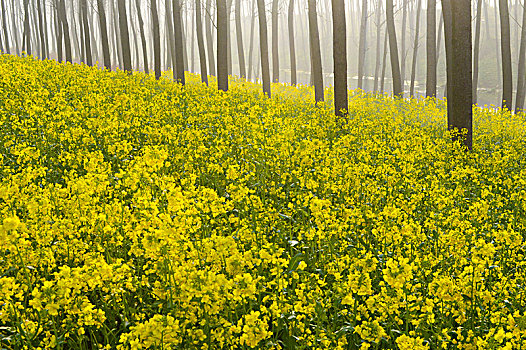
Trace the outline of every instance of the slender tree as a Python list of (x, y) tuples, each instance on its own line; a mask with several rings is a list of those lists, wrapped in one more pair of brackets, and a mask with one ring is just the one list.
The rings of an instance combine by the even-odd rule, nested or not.
[(205, 26), (207, 45), (208, 59), (209, 61), (210, 75), (216, 76), (216, 68), (214, 54), (214, 50), (212, 30), (212, 26), (211, 21), (212, 21), (211, 8), (211, 0), (206, 0)]
[(24, 41), (25, 45), (24, 47), (27, 54), (27, 55), (31, 55), (31, 31), (30, 27), (29, 10), (29, 0), (24, 0)]
[(426, 97), (436, 97), (437, 71), (436, 65), (437, 67), (436, 30), (436, 0), (427, 0), (427, 21), (426, 44), (426, 59), (427, 63), (426, 68)]
[(85, 0), (80, 0), (81, 14), (81, 21), (83, 28), (84, 41), (85, 51), (86, 63), (89, 67), (93, 65), (91, 48), (90, 33), (88, 18), (87, 1)]
[(478, 77), (479, 60), (480, 42), (481, 27), (482, 7), (482, 0), (477, 0), (477, 9), (475, 29), (474, 51), (473, 53), (474, 57), (473, 62), (473, 103), (475, 104), (477, 103)]
[(170, 6), (170, 0), (165, 0), (165, 26), (167, 38), (166, 44), (168, 47), (168, 51), (170, 55), (170, 62), (172, 67), (173, 79), (177, 80), (176, 64), (175, 51), (175, 44), (174, 31), (172, 10), (172, 6)]
[(272, 51), (273, 81), (278, 83), (279, 79), (279, 61), (278, 24), (278, 0), (273, 0), (272, 3), (271, 21), (272, 23)]
[(256, 0), (252, 0), (251, 20), (250, 33), (249, 51), (248, 62), (248, 71), (247, 78), (250, 82), (253, 67), (252, 64), (253, 51), (254, 31), (254, 25), (256, 16), (255, 9), (256, 4)]
[(373, 92), (378, 92), (379, 77), (380, 73), (381, 57), (381, 37), (382, 5), (382, 0), (377, 0), (376, 9), (376, 49), (375, 54), (376, 52), (375, 63), (375, 72)]
[(101, 40), (103, 55), (104, 65), (106, 69), (111, 70), (111, 57), (109, 47), (109, 41), (107, 29), (106, 24), (106, 14), (104, 6), (103, 0), (97, 0), (97, 4), (99, 23), (101, 36)]
[(308, 0), (309, 33), (310, 53), (311, 61), (312, 63), (313, 81), (315, 89), (315, 99), (316, 103), (324, 100), (324, 93), (322, 69), (322, 64), (318, 25), (317, 17), (316, 0)]
[(398, 54), (398, 50), (396, 36), (395, 26), (394, 21), (393, 4), (393, 0), (386, 0), (386, 8), (387, 28), (389, 39), (389, 47), (391, 66), (392, 75), (393, 83), (393, 92), (394, 96), (403, 97), (402, 83), (400, 69)]
[(157, 0), (150, 0), (150, 6), (152, 22), (153, 41), (154, 57), (154, 67), (155, 75), (156, 79), (160, 79), (161, 75), (161, 57), (160, 36), (160, 32), (158, 12), (157, 5)]
[(10, 45), (8, 32), (8, 28), (6, 18), (6, 13), (5, 0), (1, 0), (0, 2), (2, 14), (3, 14), (2, 19), (2, 24), (4, 36), (5, 44), (5, 50), (7, 54), (11, 54)]
[(243, 44), (242, 28), (241, 19), (241, 0), (235, 0), (235, 18), (236, 30), (237, 44), (238, 58), (240, 73), (241, 78), (246, 78), (246, 73), (245, 58)]
[[(48, 56), (47, 46), (44, 28), (44, 22), (43, 18), (44, 12), (42, 6), (42, 0), (36, 0), (38, 19), (38, 24), (41, 52), (42, 59), (47, 59), (49, 55)], [(5, 18), (5, 12), (4, 14), (3, 18), (4, 16)]]
[(132, 70), (131, 57), (131, 52), (129, 36), (129, 32), (127, 18), (126, 0), (117, 0), (120, 35), (120, 40), (122, 48), (124, 69), (125, 71), (129, 72)]
[(135, 0), (135, 3), (138, 16), (138, 22), (141, 40), (142, 49), (143, 55), (144, 70), (146, 74), (149, 74), (149, 67), (148, 52), (146, 43), (146, 39), (144, 27), (144, 22), (142, 17), (141, 8), (140, 6), (141, 0)]
[[(18, 54), (21, 54), (21, 51), (20, 44), (17, 32), (16, 24), (15, 23), (15, 18), (16, 18), (13, 14), (11, 23), (13, 40), (15, 43), (15, 49)], [(12, 0), (11, 3), (11, 13), (14, 14), (15, 12), (15, 1), (18, 1), (16, 0)]]
[(56, 37), (57, 45), (57, 60), (60, 62), (64, 61), (63, 60), (63, 32), (58, 8), (59, 8), (58, 0), (55, 0), (54, 4), (55, 14)]
[[(472, 149), (472, 48), (471, 25), (471, 7), (470, 0), (442, 0), (445, 34), (446, 50), (448, 98), (448, 129), (453, 131), (458, 130), (466, 130), (467, 134), (461, 139), (463, 143), (468, 149)], [(453, 134), (454, 139), (458, 139), (457, 135)]]
[(297, 82), (297, 78), (296, 55), (295, 49), (294, 28), (294, 0), (289, 0), (288, 15), (288, 23), (289, 45), (290, 64), (291, 68), (291, 84), (296, 86)]
[(339, 116), (346, 116), (348, 109), (347, 80), (347, 68), (346, 45), (346, 32), (345, 11), (344, 0), (332, 0), (333, 33), (333, 51), (334, 73), (334, 94), (335, 114)]
[(416, 69), (418, 53), (419, 42), (420, 24), (420, 16), (421, 10), (422, 0), (417, 0), (417, 5), (416, 24), (414, 40), (413, 52), (412, 63), (411, 75), (410, 90), (410, 96), (412, 97), (414, 96), (414, 92), (416, 73)]
[(228, 39), (227, 24), (228, 20), (227, 11), (227, 5), (226, 0), (217, 0), (217, 66), (217, 70), (218, 90), (228, 91), (228, 47), (227, 43)]
[(208, 79), (207, 68), (206, 55), (204, 41), (202, 22), (201, 5), (200, 0), (195, 0), (196, 12), (196, 26), (198, 49), (199, 53), (200, 65), (200, 73), (202, 82), (208, 85)]
[(259, 26), (260, 50), (262, 77), (263, 92), (270, 98), (271, 97), (270, 72), (268, 42), (267, 25), (265, 11), (265, 4), (264, 0), (257, 0)]
[(64, 38), (64, 42), (65, 50), (66, 61), (72, 63), (72, 52), (70, 35), (69, 28), (69, 24), (68, 24), (66, 8), (65, 4), (65, 0), (59, 0), (59, 9), (60, 21), (62, 26), (62, 30)]
[(523, 14), (521, 32), (521, 37), (519, 53), (518, 73), (517, 80), (517, 88), (515, 109), (516, 113), (517, 113), (523, 109), (525, 97), (525, 89), (526, 59), (526, 6), (523, 6)]
[(512, 106), (512, 69), (511, 56), (510, 33), (510, 29), (508, 5), (508, 0), (499, 0), (499, 10), (501, 29), (501, 42), (502, 64), (503, 89), (502, 100), (502, 108), (505, 109), (511, 110)]
[(367, 19), (368, 5), (367, 0), (362, 0), (362, 12), (360, 28), (359, 45), (359, 51), (358, 58), (359, 56), (358, 65), (358, 88), (363, 90), (363, 81), (365, 60), (366, 44)]
[(386, 28), (384, 38), (383, 52), (382, 65), (382, 69), (380, 85), (380, 91), (382, 94), (384, 93), (385, 79), (386, 65), (387, 67), (386, 61), (388, 48), (387, 43), (388, 45), (388, 40), (387, 25)]
[(401, 73), (402, 91), (405, 91), (405, 81), (406, 77), (405, 73), (406, 67), (406, 60), (407, 54), (406, 41), (407, 19), (409, 0), (402, 0), (402, 19), (401, 42)]
[(184, 49), (183, 30), (181, 18), (181, 5), (180, 0), (173, 0), (173, 8), (174, 30), (175, 52), (175, 56), (176, 62), (175, 66), (176, 76), (176, 81), (184, 85), (185, 83), (185, 68), (187, 65), (184, 59)]

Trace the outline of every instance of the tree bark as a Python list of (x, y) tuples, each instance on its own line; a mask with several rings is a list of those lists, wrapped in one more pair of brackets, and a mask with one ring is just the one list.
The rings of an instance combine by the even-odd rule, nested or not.
[(5, 0), (1, 0), (0, 5), (1, 3), (1, 10), (3, 15), (2, 18), (2, 23), (3, 31), (5, 39), (5, 44), (6, 48), (5, 49), (7, 54), (11, 54), (10, 45), (8, 32), (8, 28), (6, 19), (6, 15)]
[(247, 78), (249, 82), (251, 80), (252, 70), (253, 68), (252, 63), (253, 51), (254, 31), (254, 26), (256, 14), (255, 13), (255, 8), (256, 0), (252, 0), (251, 22), (250, 33), (249, 51), (248, 62), (248, 73)]
[(72, 57), (71, 42), (66, 10), (65, 4), (65, 0), (59, 0), (59, 9), (60, 21), (62, 24), (62, 26), (64, 38), (65, 49), (66, 61), (72, 63)]
[(297, 82), (297, 78), (296, 55), (295, 49), (294, 28), (294, 0), (289, 0), (288, 15), (289, 52), (290, 57), (291, 79), (291, 84), (296, 86)]
[(526, 56), (526, 6), (523, 6), (523, 13), (521, 33), (521, 37), (519, 53), (518, 73), (515, 112), (518, 113), (523, 109), (525, 97), (525, 86), (526, 62), (525, 64)]
[(364, 63), (365, 65), (366, 39), (367, 21), (367, 17), (368, 7), (367, 0), (362, 0), (361, 24), (360, 25), (359, 49), (358, 66), (358, 89), (363, 89)]
[(211, 27), (212, 27), (211, 23), (212, 19), (211, 12), (211, 0), (206, 0), (205, 23), (206, 36), (207, 40), (207, 45), (208, 57), (209, 63), (210, 75), (215, 76), (216, 74), (216, 68), (214, 56), (214, 50), (212, 30)]
[[(37, 5), (38, 23), (39, 21), (38, 26), (40, 39), (41, 53), (42, 59), (47, 59), (49, 55), (48, 53), (45, 35), (44, 28), (43, 17), (43, 13), (41, 0), (35, 0), (37, 1)], [(4, 16), (2, 17), (5, 17), (5, 13), (4, 11)]]
[(378, 87), (380, 71), (381, 59), (381, 37), (382, 5), (382, 0), (377, 0), (376, 15), (376, 43), (375, 72), (373, 92), (378, 92)]
[(426, 68), (426, 97), (436, 97), (437, 73), (437, 57), (436, 34), (436, 0), (427, 0), (427, 22), (426, 45), (426, 59), (427, 63)]
[(184, 50), (183, 31), (181, 17), (181, 5), (180, 0), (173, 0), (173, 8), (174, 30), (175, 52), (175, 58), (176, 62), (175, 66), (176, 76), (175, 80), (180, 83), (184, 85), (185, 83), (185, 68), (186, 66), (184, 58)]
[(120, 34), (120, 38), (122, 49), (124, 70), (130, 73), (132, 69), (131, 60), (131, 52), (127, 19), (126, 0), (118, 0), (118, 13)]
[(393, 83), (393, 95), (399, 97), (403, 97), (402, 83), (401, 76), (398, 54), (395, 26), (394, 21), (393, 4), (393, 0), (386, 0), (386, 7), (387, 27), (389, 39), (389, 46), (391, 66), (392, 75)]
[(136, 10), (137, 8), (138, 20), (139, 28), (141, 39), (142, 48), (143, 56), (144, 70), (146, 74), (149, 74), (149, 65), (148, 56), (145, 33), (144, 28), (144, 24), (141, 11), (140, 4), (141, 0), (135, 0)]
[(312, 66), (313, 77), (313, 81), (315, 89), (315, 99), (316, 103), (324, 100), (324, 93), (322, 69), (322, 64), (317, 17), (316, 0), (308, 0), (309, 33), (309, 37)]
[(257, 0), (259, 24), (260, 50), (262, 77), (263, 92), (270, 98), (271, 96), (270, 75), (270, 71), (269, 58), (267, 25), (265, 11), (265, 4), (264, 0)]
[[(15, 49), (17, 54), (21, 54), (20, 44), (19, 41), (16, 26), (15, 21), (15, 17), (13, 14), (11, 23), (13, 40), (15, 44)], [(15, 12), (15, 0), (12, 0), (11, 3), (12, 14), (16, 13)]]
[(235, 11), (236, 31), (237, 41), (238, 59), (239, 63), (240, 75), (242, 78), (246, 78), (246, 68), (244, 55), (243, 40), (242, 32), (241, 15), (241, 0), (235, 0)]
[(510, 34), (510, 29), (508, 5), (507, 0), (499, 0), (499, 8), (501, 32), (501, 41), (502, 63), (502, 81), (503, 85), (502, 104), (502, 108), (505, 109), (511, 110), (512, 106), (512, 68), (511, 57)]
[(157, 5), (157, 0), (150, 0), (150, 4), (152, 23), (153, 40), (154, 60), (154, 67), (155, 75), (156, 79), (160, 79), (161, 75), (161, 57), (160, 36), (160, 32), (158, 12)]
[(228, 91), (228, 32), (227, 34), (228, 26), (227, 5), (226, 0), (217, 0), (217, 68), (217, 72), (218, 90)]
[(24, 41), (25, 45), (24, 47), (26, 54), (30, 56), (31, 54), (31, 34), (29, 16), (29, 0), (24, 0)]
[(207, 85), (208, 85), (207, 64), (206, 60), (206, 56), (204, 42), (202, 22), (201, 5), (200, 0), (195, 0), (196, 12), (196, 26), (198, 49), (199, 53), (200, 65), (200, 69), (201, 81)]
[(380, 85), (380, 91), (383, 95), (384, 92), (384, 88), (386, 67), (386, 62), (388, 46), (387, 47), (388, 39), (387, 41), (388, 37), (387, 25), (386, 28), (384, 38), (383, 54), (382, 65), (382, 69)]
[(473, 53), (474, 57), (473, 62), (473, 103), (475, 104), (477, 103), (478, 81), (479, 56), (480, 46), (481, 22), (482, 12), (482, 8), (483, 0), (477, 0), (477, 11), (475, 29), (474, 51)]
[(347, 75), (346, 37), (346, 30), (345, 11), (344, 0), (332, 0), (333, 33), (333, 51), (334, 73), (334, 93), (335, 115), (342, 117), (347, 116), (348, 110)]
[(101, 35), (101, 39), (103, 54), (104, 65), (106, 69), (111, 70), (111, 57), (109, 47), (109, 41), (106, 23), (106, 15), (103, 0), (97, 0), (97, 7), (98, 11), (99, 23)]
[(408, 0), (402, 0), (403, 4), (402, 15), (402, 21), (401, 44), (401, 75), (402, 91), (405, 91), (405, 82), (406, 58), (407, 54), (406, 41), (407, 17)]
[(410, 96), (414, 98), (414, 90), (416, 74), (416, 69), (418, 53), (419, 42), (420, 24), (420, 16), (421, 10), (422, 0), (417, 0), (417, 8), (415, 32), (413, 51), (412, 64), (411, 75), (410, 92)]
[(446, 48), (448, 99), (448, 129), (452, 131), (458, 130), (459, 131), (466, 129), (467, 134), (461, 137), (453, 132), (453, 140), (460, 140), (468, 149), (472, 149), (472, 48), (471, 25), (471, 5), (469, 0), (442, 0), (442, 4), (444, 21)]
[(81, 14), (81, 20), (83, 28), (84, 43), (85, 49), (86, 64), (89, 66), (93, 66), (91, 47), (90, 34), (88, 18), (87, 9), (87, 0), (80, 0)]
[(279, 79), (279, 52), (278, 39), (279, 41), (278, 34), (278, 0), (272, 0), (272, 12), (271, 16), (272, 18), (272, 49), (273, 81), (278, 83)]

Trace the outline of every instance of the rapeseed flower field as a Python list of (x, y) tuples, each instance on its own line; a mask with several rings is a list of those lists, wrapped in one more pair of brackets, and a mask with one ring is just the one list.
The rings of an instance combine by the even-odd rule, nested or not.
[(198, 83), (198, 77), (189, 75), (190, 84), (182, 86), (139, 73), (108, 72), (89, 67), (1, 55), (0, 68), (0, 349), (526, 349), (526, 129), (524, 116), (476, 107), (474, 150), (466, 153), (447, 134), (444, 102), (430, 99), (401, 100), (357, 92), (351, 93), (349, 119), (340, 121), (332, 114), (330, 103), (314, 106), (311, 88), (273, 85), (274, 99), (264, 98), (256, 85), (234, 79), (227, 93)]

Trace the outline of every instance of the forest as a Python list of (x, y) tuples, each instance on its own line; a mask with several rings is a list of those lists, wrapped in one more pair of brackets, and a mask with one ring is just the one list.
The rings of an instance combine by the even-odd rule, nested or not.
[(526, 349), (526, 115), (523, 110), (526, 85), (526, 5), (516, 0), (0, 0), (0, 349), (130, 349), (360, 349), (430, 350), (435, 349)]

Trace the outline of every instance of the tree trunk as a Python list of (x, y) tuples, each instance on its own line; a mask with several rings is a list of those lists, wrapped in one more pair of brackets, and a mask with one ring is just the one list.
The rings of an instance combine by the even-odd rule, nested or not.
[(175, 80), (180, 83), (184, 85), (185, 83), (185, 68), (186, 66), (184, 58), (184, 50), (183, 31), (181, 17), (181, 5), (180, 0), (173, 0), (173, 10), (174, 30), (175, 52), (175, 58), (176, 62), (175, 67), (176, 75)]
[(217, 72), (218, 90), (228, 91), (228, 32), (227, 34), (228, 26), (227, 5), (226, 0), (217, 0), (217, 68)]
[[(11, 23), (12, 29), (12, 34), (13, 40), (15, 44), (15, 51), (17, 54), (21, 54), (21, 51), (18, 37), (16, 27), (15, 21), (15, 17), (13, 14)], [(11, 13), (14, 14), (15, 12), (15, 0), (12, 0), (11, 3), (11, 9), (12, 9)]]
[(272, 0), (272, 11), (271, 15), (272, 19), (272, 49), (273, 81), (278, 83), (279, 79), (279, 52), (278, 39), (279, 41), (278, 34), (278, 0)]
[[(42, 59), (47, 59), (49, 55), (46, 48), (47, 47), (46, 42), (44, 31), (43, 15), (43, 11), (41, 1), (43, 0), (37, 0), (36, 5), (37, 3), (37, 7), (38, 21), (39, 22), (38, 27), (40, 36), (40, 40), (41, 52)], [(5, 12), (4, 14), (3, 18), (4, 16), (5, 18)]]
[(144, 28), (144, 24), (141, 11), (140, 4), (141, 0), (135, 0), (136, 10), (137, 8), (138, 20), (139, 28), (140, 32), (141, 40), (143, 55), (144, 70), (146, 74), (149, 74), (149, 65), (148, 56), (145, 33)]
[(246, 68), (244, 56), (243, 39), (242, 35), (241, 12), (241, 0), (235, 0), (235, 12), (236, 30), (237, 42), (238, 58), (240, 71), (240, 75), (242, 78), (246, 78)]
[(471, 25), (471, 5), (469, 0), (442, 0), (442, 4), (444, 19), (446, 49), (448, 98), (448, 129), (451, 131), (467, 129), (467, 134), (461, 138), (457, 134), (453, 133), (453, 139), (456, 140), (460, 139), (468, 149), (472, 149), (472, 48)]
[(210, 75), (215, 76), (216, 74), (216, 68), (214, 56), (214, 50), (212, 30), (211, 27), (212, 27), (211, 23), (212, 19), (211, 14), (211, 0), (206, 0), (205, 22), (205, 26), (207, 42), (208, 59), (209, 61)]
[(24, 48), (27, 55), (31, 55), (31, 34), (29, 16), (29, 0), (24, 0), (24, 40), (25, 46)]
[(412, 64), (411, 75), (410, 92), (410, 96), (414, 98), (414, 89), (416, 74), (416, 68), (418, 53), (419, 42), (420, 20), (420, 16), (421, 10), (422, 0), (417, 0), (417, 9), (415, 31), (414, 44), (413, 51)]
[(60, 18), (59, 13), (59, 8), (57, 0), (55, 0), (55, 19), (57, 47), (57, 58), (58, 62), (62, 62), (63, 60), (63, 32)]
[(250, 33), (249, 53), (248, 60), (248, 74), (247, 78), (249, 82), (250, 81), (253, 67), (252, 64), (253, 51), (254, 31), (254, 26), (256, 14), (255, 13), (255, 8), (256, 0), (252, 0), (251, 22)]
[(172, 73), (174, 81), (177, 80), (176, 66), (175, 49), (175, 41), (174, 34), (173, 17), (170, 2), (172, 0), (165, 0), (165, 24), (166, 32), (168, 39), (166, 43), (167, 45), (170, 56), (170, 62), (172, 66)]
[(10, 54), (11, 52), (7, 26), (6, 15), (5, 0), (1, 0), (0, 5), (1, 3), (1, 8), (2, 14), (5, 14), (2, 17), (2, 23), (3, 31), (5, 39), (5, 44), (6, 48), (5, 49), (7, 54)]
[(362, 0), (362, 6), (360, 30), (359, 45), (358, 69), (358, 89), (363, 89), (364, 63), (365, 65), (366, 39), (367, 21), (367, 17), (368, 7), (367, 0)]
[(482, 8), (483, 0), (477, 0), (477, 10), (475, 30), (475, 36), (474, 49), (473, 56), (474, 54), (473, 63), (473, 103), (475, 104), (477, 103), (478, 77), (479, 60), (480, 42), (481, 26)]
[(109, 47), (109, 41), (107, 29), (106, 24), (106, 15), (103, 0), (97, 0), (97, 4), (99, 20), (100, 29), (101, 35), (101, 39), (103, 54), (104, 65), (106, 69), (111, 70), (111, 59)]
[(124, 65), (123, 60), (123, 55), (122, 44), (120, 39), (119, 31), (118, 16), (116, 4), (110, 2), (110, 7), (112, 10), (113, 27), (114, 31), (114, 35), (112, 35), (116, 49), (116, 51), (118, 59), (118, 67), (122, 70)]
[(227, 28), (226, 32), (227, 38), (227, 60), (228, 76), (232, 75), (232, 61), (231, 50), (232, 52), (231, 43), (231, 38), (230, 34), (231, 30), (230, 22), (231, 16), (231, 10), (232, 0), (227, 0), (227, 8), (226, 12), (227, 16)]
[(259, 24), (260, 50), (262, 77), (263, 92), (270, 98), (271, 96), (270, 75), (270, 72), (268, 42), (267, 26), (265, 10), (265, 4), (264, 0), (257, 0)]
[(402, 0), (403, 2), (402, 17), (402, 21), (401, 44), (401, 75), (402, 91), (405, 91), (405, 80), (406, 76), (405, 75), (407, 50), (406, 47), (406, 39), (407, 19), (407, 15), (408, 1), (410, 0)]
[(427, 22), (426, 45), (426, 59), (427, 63), (426, 68), (426, 97), (436, 97), (437, 73), (437, 57), (436, 34), (436, 0), (427, 0)]
[(154, 60), (154, 67), (155, 75), (156, 79), (160, 79), (161, 75), (161, 57), (160, 36), (160, 32), (158, 12), (157, 5), (157, 0), (150, 0), (150, 4), (152, 23), (153, 40)]
[(501, 29), (501, 41), (502, 63), (503, 88), (502, 101), (502, 108), (505, 109), (511, 110), (512, 106), (512, 68), (511, 57), (510, 34), (510, 29), (508, 5), (507, 0), (499, 0), (499, 9)]
[[(494, 24), (495, 32), (495, 50), (497, 61), (497, 67), (498, 67), (502, 68), (501, 61), (501, 51), (499, 42), (498, 25), (497, 21), (499, 20), (498, 9), (498, 0), (494, 0), (494, 12), (495, 26)], [(501, 82), (502, 80), (501, 74), (502, 70), (497, 68), (498, 80), (498, 82)]]
[(296, 55), (295, 49), (294, 30), (294, 0), (289, 0), (288, 15), (288, 21), (289, 43), (290, 66), (291, 70), (291, 84), (296, 86), (297, 82), (297, 78)]
[(91, 45), (90, 38), (90, 34), (88, 18), (87, 9), (87, 1), (85, 0), (80, 0), (81, 14), (81, 20), (83, 28), (84, 41), (85, 51), (86, 63), (89, 67), (93, 65), (92, 58)]
[(518, 73), (515, 112), (517, 113), (523, 109), (525, 97), (525, 77), (526, 71), (525, 67), (526, 53), (526, 6), (524, 6), (523, 9), (522, 27), (521, 32), (521, 37), (519, 53)]
[(59, 12), (62, 25), (63, 33), (64, 37), (65, 49), (66, 61), (72, 63), (72, 57), (71, 42), (68, 22), (65, 4), (65, 0), (59, 0)]
[(120, 38), (122, 49), (124, 70), (128, 72), (132, 71), (131, 58), (131, 51), (129, 37), (129, 32), (127, 19), (126, 0), (118, 0), (118, 13), (120, 34)]
[(386, 63), (387, 54), (388, 46), (387, 47), (388, 39), (388, 34), (387, 25), (386, 28), (384, 38), (383, 54), (382, 65), (382, 70), (380, 86), (380, 91), (383, 95), (385, 84), (384, 86), (385, 81)]
[(312, 66), (312, 73), (313, 81), (315, 89), (315, 99), (316, 103), (324, 100), (324, 91), (322, 69), (322, 63), (319, 36), (317, 15), (316, 4), (316, 0), (308, 0), (309, 33), (309, 37)]
[(376, 15), (376, 43), (375, 72), (373, 92), (378, 92), (378, 87), (380, 71), (381, 57), (381, 37), (382, 5), (382, 0), (377, 0)]
[(200, 0), (195, 0), (196, 12), (196, 26), (198, 49), (199, 53), (200, 65), (200, 69), (201, 81), (207, 85), (208, 85), (207, 65), (206, 58), (203, 33), (202, 23), (201, 4)]
[(348, 112), (347, 79), (347, 68), (346, 45), (346, 32), (345, 11), (344, 0), (332, 0), (333, 33), (333, 51), (334, 73), (334, 94), (335, 114), (342, 117), (346, 116)]
[(401, 76), (398, 53), (396, 34), (394, 21), (393, 4), (393, 0), (386, 0), (386, 8), (387, 26), (389, 38), (389, 49), (390, 53), (391, 67), (393, 83), (393, 95), (399, 97), (403, 97), (402, 83)]

